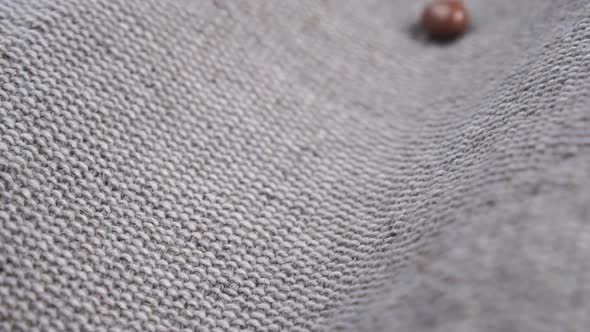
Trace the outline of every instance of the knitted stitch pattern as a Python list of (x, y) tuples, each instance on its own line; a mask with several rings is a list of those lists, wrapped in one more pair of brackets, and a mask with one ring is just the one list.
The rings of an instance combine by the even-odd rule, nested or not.
[(467, 0), (474, 26), (462, 39), (442, 45), (424, 40), (413, 27), (423, 2), (402, 0), (265, 1), (131, 0), (0, 0), (0, 331), (590, 331), (590, 52), (590, 5), (587, 0)]

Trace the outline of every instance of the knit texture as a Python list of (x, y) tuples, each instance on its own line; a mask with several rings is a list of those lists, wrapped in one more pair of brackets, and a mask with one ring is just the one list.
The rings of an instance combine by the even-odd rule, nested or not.
[(192, 0), (0, 0), (0, 331), (589, 331), (590, 323), (590, 3), (586, 0), (467, 0), (474, 26), (462, 39), (441, 45), (425, 40), (413, 26), (424, 2), (403, 0), (198, 1)]

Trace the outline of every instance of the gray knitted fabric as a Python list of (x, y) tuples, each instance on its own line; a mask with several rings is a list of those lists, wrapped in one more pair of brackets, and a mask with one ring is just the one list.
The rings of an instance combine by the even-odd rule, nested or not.
[(471, 33), (452, 44), (433, 44), (416, 35), (412, 26), (424, 2), (401, 0), (325, 1), (69, 0), (0, 0), (0, 331), (180, 331), (589, 331), (590, 319), (590, 3), (586, 0), (467, 0), (474, 23)]

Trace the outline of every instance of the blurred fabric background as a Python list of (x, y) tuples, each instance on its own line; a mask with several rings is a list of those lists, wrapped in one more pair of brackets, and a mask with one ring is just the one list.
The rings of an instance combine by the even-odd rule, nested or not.
[(467, 0), (473, 24), (471, 31), (454, 43), (434, 44), (415, 34), (413, 27), (425, 2), (400, 0), (342, 1), (198, 1), (0, 0), (0, 331), (66, 330), (101, 331), (586, 331), (590, 329), (590, 13), (587, 0)]

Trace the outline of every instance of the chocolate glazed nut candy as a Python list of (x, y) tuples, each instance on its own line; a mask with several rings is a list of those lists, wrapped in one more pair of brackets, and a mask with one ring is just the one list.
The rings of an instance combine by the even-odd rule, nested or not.
[(450, 39), (455, 38), (461, 35), (466, 31), (469, 24), (469, 16), (462, 0), (434, 0), (425, 7), (422, 16), (422, 25), (430, 37), (437, 39)]

